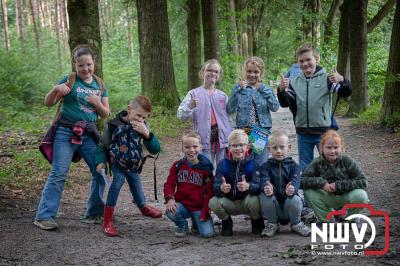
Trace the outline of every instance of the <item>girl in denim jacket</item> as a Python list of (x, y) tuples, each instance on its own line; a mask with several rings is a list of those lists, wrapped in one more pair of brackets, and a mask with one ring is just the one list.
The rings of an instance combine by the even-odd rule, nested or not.
[[(260, 57), (250, 57), (244, 62), (242, 74), (243, 80), (236, 84), (233, 89), (227, 105), (227, 110), (228, 114), (236, 113), (236, 128), (243, 128), (249, 135), (253, 127), (257, 126), (267, 132), (272, 126), (272, 120), (270, 111), (276, 112), (279, 108), (279, 103), (271, 88), (261, 82), (264, 74), (264, 63)], [(257, 166), (259, 166), (266, 162), (269, 155), (268, 150), (265, 146), (261, 154), (255, 154), (255, 162)]]
[(228, 146), (228, 136), (232, 130), (232, 122), (226, 111), (226, 107), (228, 100), (228, 96), (222, 91), (217, 89), (215, 85), (220, 78), (222, 73), (222, 69), (220, 64), (216, 59), (211, 59), (204, 63), (199, 73), (200, 78), (203, 80), (203, 85), (197, 88), (190, 90), (181, 103), (176, 114), (179, 120), (186, 121), (192, 118), (193, 124), (193, 131), (198, 132), (201, 137), (201, 142), (203, 149), (202, 153), (213, 163), (214, 167), (224, 158), (225, 151)]

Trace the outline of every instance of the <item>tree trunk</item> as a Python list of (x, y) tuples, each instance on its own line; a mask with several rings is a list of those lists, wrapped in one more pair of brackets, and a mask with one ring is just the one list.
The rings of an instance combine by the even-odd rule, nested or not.
[(8, 23), (8, 18), (7, 5), (6, 0), (1, 0), (2, 15), (3, 29), (4, 44), (4, 48), (8, 51), (10, 48), (9, 32)]
[[(106, 1), (102, 1), (103, 3), (104, 4), (99, 6), (101, 16), (100, 19), (101, 24), (101, 28), (103, 32), (104, 36), (104, 40), (107, 41), (109, 40), (109, 36), (108, 21), (108, 17), (106, 12), (107, 8), (107, 3)], [(129, 1), (128, 3), (130, 3)]]
[(325, 22), (324, 23), (324, 42), (325, 44), (329, 44), (333, 34), (332, 30), (336, 16), (337, 12), (342, 4), (343, 2), (343, 0), (333, 0), (329, 10), (328, 15)]
[(229, 25), (226, 30), (227, 42), (228, 51), (237, 55), (239, 54), (239, 49), (237, 39), (237, 27), (236, 23), (235, 6), (235, 1), (233, 0), (229, 0), (227, 3), (227, 21), (229, 21)]
[(101, 77), (103, 76), (102, 67), (102, 44), (100, 36), (99, 19), (98, 0), (68, 0), (68, 14), (70, 23), (69, 40), (69, 44), (71, 51), (79, 44), (88, 44), (92, 50), (94, 54), (95, 70), (95, 74)]
[(200, 16), (201, 18), (200, 9), (200, 0), (187, 0), (187, 23), (188, 45), (188, 90), (198, 87), (201, 83), (199, 78), (198, 73), (201, 67), (201, 27)]
[(217, 0), (201, 0), (202, 12), (203, 35), (204, 45), (204, 57), (205, 61), (213, 58), (219, 60), (220, 56), (219, 47), (218, 31), (217, 24)]
[(396, 2), (396, 0), (388, 0), (385, 4), (371, 20), (371, 21), (367, 23), (367, 31), (368, 33), (372, 32), (377, 25), (386, 17)]
[(178, 95), (175, 82), (169, 30), (167, 6), (166, 0), (136, 0), (138, 23), (138, 33), (140, 57), (141, 81), (142, 93), (148, 97), (154, 106), (162, 106), (171, 109), (175, 109), (178, 104)]
[(127, 35), (127, 44), (128, 54), (128, 58), (132, 58), (132, 38), (131, 33), (132, 27), (131, 11), (131, 2), (127, 2), (126, 7), (126, 17), (127, 25), (126, 29)]
[(41, 57), (40, 40), (40, 33), (37, 21), (37, 17), (35, 9), (35, 3), (33, 2), (37, 2), (34, 0), (29, 0), (30, 2), (31, 12), (32, 24), (34, 28), (35, 38), (36, 47), (37, 51), (37, 58), (39, 62)]
[[(399, 125), (400, 109), (400, 100), (399, 96), (400, 80), (400, 0), (397, 0), (396, 9), (394, 17), (391, 38), (390, 50), (388, 62), (387, 73), (387, 77), (385, 85), (384, 95), (384, 99), (381, 112), (381, 121), (382, 125), (387, 125), (394, 128), (395, 124)], [(396, 120), (393, 119), (396, 114)]]
[(319, 47), (320, 39), (320, 19), (319, 21), (321, 10), (321, 1), (319, 0), (304, 0), (303, 11), (304, 12), (303, 19), (303, 39), (308, 42), (310, 42), (315, 45)]
[(350, 44), (350, 64), (351, 80), (353, 91), (350, 103), (350, 107), (348, 113), (351, 117), (362, 112), (367, 109), (369, 105), (368, 92), (367, 67), (367, 8), (368, 0), (344, 0), (346, 1), (350, 1), (350, 36), (349, 40)]
[(59, 69), (61, 73), (62, 67), (61, 53), (60, 36), (60, 0), (56, 0), (55, 3), (55, 23), (57, 43), (57, 54)]
[(351, 80), (350, 65), (350, 42), (349, 44), (350, 32), (349, 9), (350, 9), (349, 5), (349, 1), (345, 1), (340, 8), (341, 16), (340, 15), (339, 34), (339, 45), (338, 54), (337, 67), (337, 71), (341, 74), (347, 79)]
[(20, 41), (22, 46), (24, 45), (25, 35), (25, 26), (23, 13), (23, 9), (22, 5), (21, 0), (15, 0), (16, 12), (16, 23), (17, 27), (18, 37)]

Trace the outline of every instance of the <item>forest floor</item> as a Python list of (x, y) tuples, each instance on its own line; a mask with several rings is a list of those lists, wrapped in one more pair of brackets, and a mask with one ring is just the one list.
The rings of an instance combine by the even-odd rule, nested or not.
[[(272, 238), (264, 238), (251, 234), (250, 221), (244, 216), (234, 217), (234, 235), (230, 237), (219, 236), (209, 239), (202, 239), (196, 235), (190, 234), (184, 238), (174, 238), (174, 225), (165, 216), (159, 220), (143, 217), (132, 202), (127, 185), (123, 186), (116, 209), (115, 224), (121, 236), (113, 238), (104, 236), (99, 225), (90, 225), (82, 223), (79, 218), (85, 207), (87, 192), (89, 185), (89, 173), (86, 166), (80, 163), (71, 169), (63, 195), (57, 220), (60, 227), (58, 231), (43, 231), (33, 225), (36, 207), (48, 172), (38, 169), (36, 174), (21, 186), (10, 185), (4, 186), (0, 193), (0, 265), (189, 265), (290, 265), (294, 264), (325, 265), (400, 265), (400, 243), (399, 239), (400, 211), (400, 139), (379, 129), (349, 125), (349, 119), (339, 117), (340, 132), (344, 135), (347, 146), (347, 153), (360, 163), (369, 180), (368, 194), (372, 205), (378, 210), (386, 210), (390, 216), (390, 252), (383, 256), (318, 255), (310, 251), (311, 238), (298, 236), (290, 232), (287, 226), (281, 228), (281, 232)], [(162, 189), (171, 163), (180, 157), (180, 138), (163, 138), (163, 151), (157, 162), (157, 170), (159, 202), (154, 202), (153, 187), (153, 161), (146, 163), (142, 177), (147, 202), (164, 210)], [(296, 137), (290, 112), (286, 109), (282, 109), (278, 112), (273, 114), (274, 128), (284, 128), (289, 132), (293, 148), (291, 154), (297, 161)], [(383, 219), (376, 219), (377, 234), (373, 247), (378, 250), (383, 247), (384, 238)], [(0, 157), (0, 164), (9, 164), (13, 157)], [(0, 140), (1, 146), (8, 145), (4, 137)], [(37, 149), (33, 145), (24, 149)], [(334, 251), (342, 251), (339, 247)]]

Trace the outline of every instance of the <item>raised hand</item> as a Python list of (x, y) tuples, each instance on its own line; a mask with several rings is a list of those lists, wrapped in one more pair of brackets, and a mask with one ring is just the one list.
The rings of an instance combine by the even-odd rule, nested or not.
[(222, 183), (220, 187), (220, 190), (224, 193), (226, 194), (227, 192), (228, 194), (231, 189), (231, 185), (227, 183), (226, 182), (225, 178), (223, 177), (221, 177)]
[(150, 131), (149, 130), (146, 126), (144, 122), (132, 121), (131, 120), (131, 124), (134, 130), (138, 132), (138, 133), (142, 135), (147, 139), (148, 139), (150, 135)]
[(62, 84), (60, 84), (55, 87), (56, 90), (58, 94), (62, 97), (70, 93), (71, 89), (72, 88), (70, 88), (64, 83)]
[(292, 196), (294, 194), (295, 190), (294, 185), (293, 187), (291, 180), (286, 186), (285, 192), (287, 196)]
[(195, 107), (199, 106), (199, 100), (196, 98), (195, 98), (193, 94), (190, 94), (191, 98), (190, 104), (191, 108), (195, 108)]
[(273, 195), (274, 193), (274, 189), (271, 183), (269, 182), (271, 181), (267, 181), (265, 186), (264, 187), (264, 194), (265, 192), (266, 196), (270, 196), (269, 197)]
[(281, 75), (281, 81), (279, 86), (278, 87), (279, 90), (282, 91), (286, 90), (289, 86), (290, 81), (289, 80), (288, 78), (285, 78), (283, 74), (279, 74)]
[(88, 96), (88, 102), (94, 106), (97, 107), (100, 103), (101, 105), (101, 97), (93, 94), (92, 94)]
[(177, 209), (177, 205), (174, 199), (169, 199), (167, 203), (166, 202), (166, 207), (167, 211), (174, 213), (175, 213)]
[(249, 182), (248, 184), (245, 178), (245, 175), (243, 175), (242, 174), (241, 181), (237, 183), (237, 187), (239, 191), (243, 192), (248, 190), (250, 186)]
[(333, 72), (329, 74), (328, 79), (329, 79), (331, 83), (337, 83), (342, 82), (344, 81), (344, 77), (337, 72), (336, 67), (334, 67)]

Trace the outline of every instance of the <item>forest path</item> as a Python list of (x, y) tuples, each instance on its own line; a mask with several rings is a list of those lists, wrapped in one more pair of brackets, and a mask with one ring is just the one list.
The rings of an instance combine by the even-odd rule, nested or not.
[[(80, 222), (79, 217), (85, 206), (88, 184), (88, 171), (81, 163), (70, 171), (69, 180), (64, 192), (57, 221), (60, 226), (60, 230), (48, 232), (38, 229), (33, 224), (35, 211), (47, 173), (42, 173), (30, 187), (22, 191), (0, 191), (0, 265), (189, 265), (239, 265), (243, 264), (260, 265), (290, 265), (296, 263), (315, 265), (358, 265), (373, 264), (399, 265), (400, 261), (399, 251), (400, 197), (400, 139), (381, 130), (350, 125), (348, 119), (339, 117), (340, 132), (344, 135), (347, 146), (347, 153), (359, 162), (369, 179), (368, 193), (372, 204), (376, 209), (389, 211), (391, 227), (391, 252), (385, 256), (381, 257), (322, 255), (312, 256), (309, 249), (311, 244), (310, 237), (302, 237), (291, 233), (287, 226), (281, 228), (281, 233), (270, 239), (250, 234), (250, 221), (243, 216), (234, 217), (234, 235), (230, 237), (217, 236), (211, 239), (203, 239), (191, 234), (184, 238), (175, 238), (173, 234), (174, 226), (166, 217), (156, 220), (143, 217), (132, 202), (127, 185), (123, 186), (116, 209), (115, 223), (121, 237), (112, 238), (104, 236), (99, 225), (88, 225)], [(142, 177), (146, 197), (149, 203), (165, 210), (162, 194), (162, 188), (171, 163), (180, 157), (180, 138), (163, 138), (163, 151), (157, 162), (157, 169), (159, 202), (154, 202), (152, 174), (152, 161), (146, 163)], [(296, 137), (291, 114), (287, 109), (282, 109), (273, 115), (274, 127), (288, 130), (293, 147), (291, 154), (297, 161)], [(379, 230), (376, 242), (383, 243), (383, 230)], [(378, 220), (378, 225), (382, 225), (382, 220)]]

